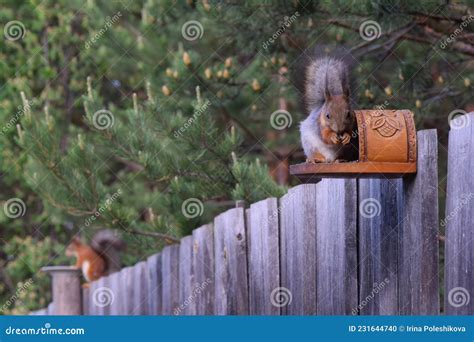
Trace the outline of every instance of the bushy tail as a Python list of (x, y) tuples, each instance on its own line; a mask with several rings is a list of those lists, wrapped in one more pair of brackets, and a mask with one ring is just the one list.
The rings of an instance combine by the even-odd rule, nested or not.
[(121, 238), (113, 230), (107, 229), (103, 229), (105, 230), (98, 231), (93, 237), (91, 241), (91, 246), (97, 253), (103, 257), (107, 264), (106, 271), (106, 275), (113, 273), (121, 269), (121, 253), (125, 248), (125, 244)]

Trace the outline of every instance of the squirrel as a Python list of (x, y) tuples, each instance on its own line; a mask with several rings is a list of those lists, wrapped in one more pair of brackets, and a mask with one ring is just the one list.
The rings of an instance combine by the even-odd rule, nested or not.
[(351, 103), (349, 75), (349, 67), (343, 60), (332, 57), (321, 57), (310, 61), (305, 71), (304, 93), (303, 97), (308, 116), (300, 125), (301, 141), (306, 157), (306, 162), (312, 163), (350, 161), (357, 159), (356, 137), (353, 131), (355, 124), (355, 115), (351, 107)]
[(102, 230), (95, 234), (91, 241), (90, 246), (84, 242), (77, 236), (73, 237), (71, 243), (67, 246), (65, 254), (67, 256), (76, 258), (76, 267), (81, 269), (84, 277), (87, 282), (91, 282), (120, 269), (120, 252), (124, 247), (123, 241), (110, 230)]

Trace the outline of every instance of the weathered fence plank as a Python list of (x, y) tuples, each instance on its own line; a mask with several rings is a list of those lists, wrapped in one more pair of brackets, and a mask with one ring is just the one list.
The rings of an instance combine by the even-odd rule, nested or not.
[(448, 170), (446, 208), (446, 216), (442, 222), (446, 227), (445, 252), (445, 293), (444, 312), (449, 315), (474, 315), (474, 309), (474, 212), (474, 179), (473, 175), (474, 165), (474, 112), (460, 117), (456, 117), (452, 122), (449, 137)]
[(247, 228), (248, 260), (249, 286), (249, 309), (251, 315), (280, 315), (280, 304), (279, 300), (283, 298), (280, 287), (279, 219), (278, 202), (276, 198), (270, 198), (253, 204), (246, 210)]
[(354, 314), (359, 313), (363, 315), (398, 315), (398, 269), (399, 233), (403, 226), (402, 218), (403, 184), (402, 179), (359, 179), (359, 202), (358, 206), (359, 224), (359, 304)]
[(244, 208), (236, 208), (227, 211), (215, 218), (214, 223), (215, 267), (215, 296), (216, 300), (214, 313), (217, 315), (244, 315), (249, 313), (248, 297), (247, 255)]
[(90, 315), (89, 299), (90, 295), (90, 289), (86, 288), (83, 288), (82, 291), (82, 295), (83, 311), (83, 315)]
[(316, 260), (318, 264), (316, 268), (317, 301), (316, 306), (318, 315), (339, 315), (350, 314), (357, 305), (357, 202), (357, 181), (352, 179), (325, 179), (316, 185)]
[(133, 300), (134, 296), (133, 279), (133, 268), (130, 266), (122, 270), (123, 274), (122, 285), (122, 291), (124, 292), (122, 298), (124, 301), (124, 315), (134, 315), (134, 304)]
[(150, 315), (160, 315), (162, 312), (162, 287), (161, 258), (161, 254), (154, 254), (147, 259), (148, 278), (149, 298), (149, 306), (148, 310)]
[(399, 233), (400, 241), (398, 276), (399, 315), (434, 315), (439, 314), (439, 287), (438, 226), (438, 192), (437, 137), (436, 130), (425, 130), (418, 132), (418, 146), (417, 175), (404, 178), (404, 184), (403, 217)]
[(110, 289), (112, 294), (112, 298), (110, 306), (109, 314), (112, 315), (119, 315), (123, 314), (123, 307), (122, 302), (120, 299), (120, 272), (115, 272), (108, 276), (109, 277), (109, 281), (108, 285)]
[(191, 234), (181, 239), (179, 250), (179, 302), (177, 308), (175, 308), (175, 314), (180, 315), (191, 315), (195, 314), (195, 299), (193, 295), (194, 289), (195, 288), (193, 276), (192, 262), (193, 256), (192, 257), (193, 249), (193, 238)]
[(313, 315), (317, 313), (316, 306), (317, 299), (316, 288), (316, 216), (316, 184), (303, 184), (290, 189), (288, 193), (281, 198), (280, 203), (280, 242), (281, 264), (281, 291), (279, 295), (286, 299), (282, 306), (282, 315)]
[(214, 236), (212, 224), (209, 224), (193, 230), (193, 264), (194, 281), (199, 290), (195, 291), (195, 314), (200, 315), (211, 315), (214, 311), (214, 244)]
[(133, 315), (147, 315), (148, 313), (148, 275), (146, 263), (145, 261), (142, 261), (133, 266), (132, 271), (133, 277), (132, 281), (133, 291)]
[(162, 252), (162, 269), (161, 267), (163, 283), (162, 284), (162, 310), (163, 315), (175, 315), (175, 310), (179, 304), (179, 245), (172, 245), (164, 248)]

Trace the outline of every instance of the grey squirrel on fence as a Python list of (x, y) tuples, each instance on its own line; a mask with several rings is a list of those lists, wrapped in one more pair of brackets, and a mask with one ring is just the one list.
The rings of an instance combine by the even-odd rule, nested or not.
[(121, 269), (121, 263), (120, 252), (124, 249), (125, 245), (122, 239), (118, 237), (116, 233), (109, 229), (105, 229), (96, 233), (91, 240), (90, 245), (84, 242), (76, 235), (66, 249), (66, 256), (72, 256), (76, 257), (76, 262), (75, 266), (81, 269), (84, 277), (87, 282), (93, 281), (117, 271)]
[(352, 109), (350, 83), (349, 64), (343, 57), (339, 57), (335, 54), (330, 56), (324, 56), (315, 51), (305, 63), (303, 98), (304, 106), (308, 116), (300, 125), (301, 141), (306, 157), (306, 161), (310, 163), (327, 162), (352, 161), (357, 160), (358, 156), (357, 146), (356, 123), (355, 115)]

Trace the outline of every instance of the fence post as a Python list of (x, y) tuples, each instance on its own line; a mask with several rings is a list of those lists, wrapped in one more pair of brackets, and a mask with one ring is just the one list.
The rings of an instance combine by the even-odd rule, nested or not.
[(243, 208), (235, 208), (227, 211), (216, 217), (214, 221), (215, 268), (215, 315), (244, 315), (248, 314), (248, 284), (247, 261), (247, 252), (244, 210)]
[(439, 289), (438, 222), (438, 194), (437, 137), (436, 130), (424, 130), (418, 132), (418, 144), (417, 175), (404, 177), (404, 190), (402, 228), (399, 234), (400, 245), (398, 275), (399, 301), (399, 314), (406, 315), (439, 315)]
[(276, 198), (269, 198), (253, 204), (246, 211), (248, 251), (249, 300), (249, 305), (250, 315), (279, 315), (281, 302), (284, 301), (284, 291), (280, 286), (280, 261), (279, 238), (279, 217), (278, 202)]
[(359, 179), (359, 202), (357, 210), (359, 227), (358, 237), (359, 241), (359, 301), (356, 312), (362, 315), (395, 315), (399, 313), (398, 296), (398, 268), (399, 236), (402, 224), (403, 179)]
[(473, 227), (474, 217), (474, 179), (472, 173), (474, 166), (474, 113), (456, 117), (450, 124), (451, 128), (449, 135), (448, 168), (446, 208), (446, 215), (441, 224), (446, 227), (445, 252), (445, 313), (449, 315), (474, 315), (474, 231)]
[(80, 277), (81, 271), (75, 267), (65, 266), (50, 266), (48, 267), (43, 267), (41, 270), (51, 275), (52, 279), (53, 307), (53, 312), (47, 312), (51, 315), (82, 315), (82, 305)]

